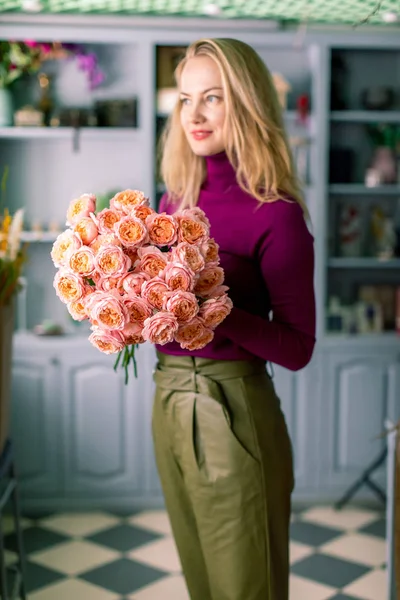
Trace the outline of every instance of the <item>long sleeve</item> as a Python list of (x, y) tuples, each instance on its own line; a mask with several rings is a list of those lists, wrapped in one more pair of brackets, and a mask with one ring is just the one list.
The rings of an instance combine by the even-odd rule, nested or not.
[(268, 229), (259, 239), (257, 251), (262, 275), (269, 294), (272, 320), (254, 314), (235, 306), (231, 313), (219, 327), (221, 332), (234, 342), (249, 352), (263, 359), (295, 371), (305, 367), (311, 359), (315, 343), (315, 324), (316, 316), (314, 286), (314, 249), (313, 238), (308, 230), (299, 206), (284, 202), (277, 202), (273, 209), (273, 219)]

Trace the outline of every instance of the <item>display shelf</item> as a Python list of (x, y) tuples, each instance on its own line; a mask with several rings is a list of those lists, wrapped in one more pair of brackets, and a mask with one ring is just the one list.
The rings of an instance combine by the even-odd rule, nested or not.
[(21, 241), (31, 243), (36, 242), (40, 242), (53, 243), (61, 232), (53, 232), (45, 231), (41, 232), (31, 231), (23, 231), (21, 234)]
[(21, 139), (25, 140), (32, 139), (73, 139), (74, 135), (79, 135), (86, 139), (107, 139), (111, 138), (137, 136), (141, 134), (141, 130), (136, 128), (130, 128), (126, 127), (122, 128), (84, 127), (80, 128), (66, 127), (24, 127), (11, 126), (7, 127), (0, 127), (0, 138), (7, 139)]
[(348, 184), (331, 184), (329, 187), (329, 193), (336, 195), (376, 195), (374, 196), (383, 195), (396, 195), (400, 196), (400, 185), (389, 185), (389, 184), (381, 186), (373, 187), (368, 187), (362, 184), (354, 183)]
[(370, 257), (351, 258), (337, 257), (328, 259), (328, 266), (331, 268), (358, 269), (400, 269), (400, 258), (388, 259), (382, 259)]
[(400, 123), (400, 111), (378, 111), (356, 110), (343, 110), (341, 111), (331, 111), (330, 116), (331, 121), (336, 122), (361, 123), (374, 123), (378, 122), (383, 123)]
[(363, 334), (354, 334), (330, 332), (329, 331), (325, 334), (323, 342), (325, 346), (333, 347), (337, 346), (343, 349), (345, 345), (348, 350), (352, 350), (356, 347), (357, 348), (371, 347), (372, 344), (375, 349), (378, 345), (387, 348), (388, 345), (398, 345), (400, 340), (400, 335), (395, 331), (384, 331), (375, 333)]

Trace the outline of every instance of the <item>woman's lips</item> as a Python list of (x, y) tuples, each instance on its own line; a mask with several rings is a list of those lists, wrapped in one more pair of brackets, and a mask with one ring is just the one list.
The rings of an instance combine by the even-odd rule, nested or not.
[(212, 133), (211, 131), (199, 130), (197, 131), (193, 131), (191, 134), (195, 140), (199, 141), (208, 138)]

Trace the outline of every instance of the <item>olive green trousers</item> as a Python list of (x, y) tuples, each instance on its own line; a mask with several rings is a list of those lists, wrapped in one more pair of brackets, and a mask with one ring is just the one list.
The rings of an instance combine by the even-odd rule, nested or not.
[(170, 356), (158, 352), (158, 362), (154, 375), (156, 390), (153, 412), (153, 432), (156, 460), (172, 529), (191, 600), (288, 600), (289, 562), (289, 533), (291, 498), (294, 482), (291, 444), (280, 403), (263, 361), (223, 361), (201, 358)]

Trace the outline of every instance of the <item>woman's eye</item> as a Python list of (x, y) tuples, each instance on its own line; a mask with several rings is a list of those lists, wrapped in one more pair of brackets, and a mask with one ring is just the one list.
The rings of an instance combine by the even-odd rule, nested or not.
[(181, 105), (188, 105), (189, 103), (189, 98), (181, 98), (180, 101)]
[(208, 97), (207, 95), (207, 101), (212, 102), (210, 103), (214, 103), (219, 99), (218, 96), (213, 95), (209, 95)]

